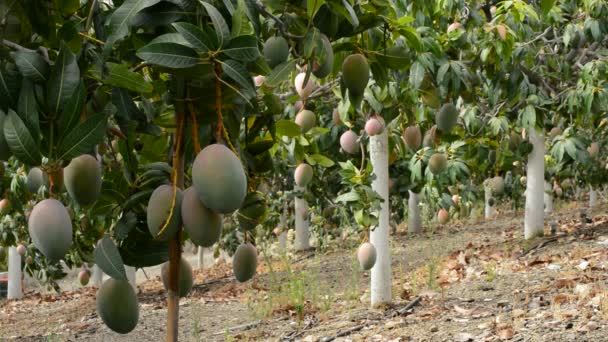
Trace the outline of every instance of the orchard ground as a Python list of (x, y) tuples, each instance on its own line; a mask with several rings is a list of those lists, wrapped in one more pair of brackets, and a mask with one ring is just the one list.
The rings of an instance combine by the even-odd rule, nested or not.
[[(222, 341), (227, 340), (264, 341), (292, 340), (313, 341), (346, 340), (397, 341), (490, 341), (499, 340), (534, 341), (603, 341), (608, 323), (608, 225), (607, 204), (602, 204), (590, 212), (593, 222), (582, 225), (578, 215), (582, 202), (558, 202), (558, 210), (549, 217), (558, 221), (558, 238), (545, 237), (525, 242), (522, 235), (522, 214), (502, 209), (494, 220), (485, 221), (477, 219), (434, 226), (433, 231), (414, 236), (405, 234), (403, 225), (399, 227), (391, 242), (394, 302), (390, 306), (373, 310), (369, 308), (369, 272), (361, 272), (355, 258), (358, 240), (334, 241), (326, 251), (309, 251), (290, 256), (275, 256), (269, 265), (261, 253), (258, 272), (253, 281), (242, 284), (235, 282), (230, 264), (222, 261), (207, 269), (196, 271), (195, 285), (189, 296), (180, 301), (180, 341)], [(137, 328), (128, 335), (119, 335), (109, 330), (95, 314), (95, 289), (90, 287), (54, 294), (28, 293), (22, 301), (0, 301), (0, 340), (37, 341), (150, 341), (164, 338), (167, 311), (164, 291), (159, 277), (146, 270), (151, 279), (139, 283), (140, 319)], [(187, 249), (186, 253), (195, 266), (195, 256)], [(411, 310), (403, 310), (407, 305), (414, 303)]]

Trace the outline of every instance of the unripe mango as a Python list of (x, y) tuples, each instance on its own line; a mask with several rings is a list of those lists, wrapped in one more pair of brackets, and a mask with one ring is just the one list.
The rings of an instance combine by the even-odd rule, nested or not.
[(359, 143), (356, 141), (359, 139), (358, 135), (351, 130), (348, 130), (341, 135), (340, 140), (340, 145), (345, 152), (349, 154), (355, 154), (359, 153)]
[(363, 270), (370, 270), (375, 264), (377, 257), (377, 252), (375, 246), (369, 242), (365, 242), (358, 248), (357, 257), (360, 265)]

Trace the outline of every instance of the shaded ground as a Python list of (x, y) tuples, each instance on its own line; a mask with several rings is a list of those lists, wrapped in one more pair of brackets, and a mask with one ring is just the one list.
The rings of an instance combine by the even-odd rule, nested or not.
[[(271, 264), (262, 263), (253, 282), (238, 284), (231, 275), (231, 266), (223, 263), (197, 273), (194, 292), (180, 302), (180, 341), (269, 340), (328, 341), (342, 333), (336, 340), (407, 341), (492, 341), (501, 339), (519, 341), (603, 341), (608, 322), (608, 217), (598, 214), (605, 212), (605, 204), (593, 212), (594, 221), (581, 228), (577, 211), (573, 204), (554, 215), (560, 231), (557, 238), (522, 241), (522, 214), (505, 213), (490, 222), (470, 222), (437, 228), (434, 234), (415, 236), (396, 235), (392, 241), (394, 302), (392, 306), (376, 310), (369, 310), (369, 272), (360, 272), (353, 259), (357, 241), (335, 242), (327, 253), (309, 253), (274, 258)], [(130, 335), (118, 335), (106, 328), (95, 313), (95, 290), (90, 288), (56, 295), (29, 294), (23, 301), (1, 302), (0, 307), (0, 340), (39, 341), (155, 341), (164, 339), (164, 326), (167, 312), (162, 285), (157, 277), (140, 285), (140, 322)], [(417, 304), (409, 311), (402, 310), (412, 301)]]

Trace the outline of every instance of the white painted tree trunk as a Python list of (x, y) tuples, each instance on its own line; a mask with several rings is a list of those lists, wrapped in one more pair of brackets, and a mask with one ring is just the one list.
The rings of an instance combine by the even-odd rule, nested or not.
[(388, 165), (388, 137), (385, 129), (384, 133), (370, 137), (369, 147), (371, 163), (373, 167), (375, 178), (372, 183), (372, 187), (384, 201), (381, 205), (381, 209), (379, 219), (379, 225), (370, 234), (370, 242), (374, 245), (377, 252), (376, 262), (371, 271), (371, 307), (377, 307), (391, 302), (391, 265), (389, 245), (389, 237), (390, 231), (389, 222), (390, 216), (389, 193), (388, 184), (389, 180)]
[[(310, 239), (309, 224), (308, 217), (309, 217), (307, 201), (305, 199), (296, 197), (295, 200), (295, 209), (294, 213), (295, 217), (295, 243), (294, 243), (296, 251), (306, 250), (310, 248)], [(296, 185), (295, 184), (295, 189), (299, 191), (303, 191), (305, 189)]]
[(103, 271), (96, 265), (94, 265), (92, 275), (91, 281), (91, 285), (97, 287), (101, 286), (101, 285), (103, 281)]
[(549, 182), (545, 182), (544, 189), (544, 197), (545, 213), (550, 214), (553, 210), (553, 203), (552, 188), (550, 183)]
[(23, 295), (22, 282), (21, 255), (17, 251), (16, 247), (12, 246), (8, 248), (8, 270), (7, 299), (21, 299)]
[(534, 237), (543, 235), (544, 227), (544, 183), (545, 185), (544, 174), (545, 134), (544, 129), (539, 131), (533, 129), (529, 129), (529, 139), (533, 146), (532, 150), (528, 157), (527, 172), (527, 180), (524, 227), (524, 235), (527, 240)]
[(590, 208), (594, 208), (597, 204), (597, 190), (590, 186), (589, 195), (589, 206)]
[[(493, 216), (494, 210), (494, 206), (491, 206), (489, 202), (491, 198), (492, 200), (492, 189), (489, 185), (484, 187), (484, 192), (485, 206), (484, 215), (485, 219), (489, 219)], [(495, 202), (494, 205), (496, 204)]]
[(580, 200), (582, 189), (577, 184), (575, 192), (575, 196), (576, 200)]
[(131, 266), (125, 265), (125, 269), (128, 281), (135, 291), (137, 293), (136, 271), (136, 268)]
[(422, 220), (421, 216), (419, 202), (420, 204), (420, 194), (414, 192), (409, 189), (408, 210), (408, 232), (413, 233), (418, 233), (422, 231)]

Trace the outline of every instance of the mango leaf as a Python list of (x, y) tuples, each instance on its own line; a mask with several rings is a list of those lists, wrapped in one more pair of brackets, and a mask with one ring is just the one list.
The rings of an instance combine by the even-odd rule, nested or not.
[(34, 166), (40, 165), (41, 161), (41, 156), (39, 148), (27, 127), (18, 115), (14, 111), (9, 109), (8, 114), (4, 121), (4, 135), (11, 152), (21, 161), (27, 165)]
[(47, 85), (47, 95), (48, 105), (50, 112), (56, 114), (60, 113), (65, 103), (69, 100), (80, 81), (80, 71), (75, 56), (71, 53), (66, 45), (62, 43), (59, 54), (51, 71)]
[(116, 224), (115, 233), (116, 238), (120, 240), (125, 239), (128, 235), (131, 230), (136, 227), (137, 221), (137, 217), (135, 213), (131, 212), (125, 212)]
[(548, 14), (549, 12), (553, 7), (555, 3), (555, 0), (541, 0), (540, 3), (540, 8), (544, 15)]
[(108, 117), (103, 113), (99, 113), (88, 118), (85, 122), (80, 124), (68, 133), (61, 142), (57, 150), (57, 160), (69, 160), (89, 151), (104, 138), (106, 130)]
[(287, 79), (293, 70), (295, 70), (296, 62), (295, 60), (291, 60), (282, 63), (274, 68), (270, 74), (265, 78), (264, 84), (269, 87), (273, 87), (277, 86), (282, 82)]
[(348, 1), (349, 0), (342, 0), (342, 6), (336, 5), (331, 7), (337, 11), (355, 28), (359, 27), (359, 20), (354, 10)]
[(183, 22), (173, 23), (173, 27), (182, 35), (184, 39), (190, 43), (197, 51), (202, 52), (206, 52), (210, 50), (209, 43), (209, 39), (206, 32), (205, 32), (198, 27), (189, 23)]
[(301, 134), (301, 130), (300, 126), (293, 121), (289, 120), (280, 120), (275, 123), (276, 129), (276, 134), (280, 136), (285, 136), (290, 137), (290, 138), (299, 136)]
[(10, 68), (4, 69), (0, 68), (0, 110), (7, 112), (9, 108), (16, 104), (20, 87), (20, 83), (21, 79), (20, 73), (15, 69), (11, 70)]
[(85, 100), (86, 96), (85, 94), (84, 83), (80, 82), (78, 86), (75, 90), (70, 99), (66, 104), (59, 118), (58, 124), (59, 128), (60, 136), (63, 136), (72, 130), (79, 122), (82, 110)]
[(319, 154), (313, 154), (309, 156), (312, 160), (313, 160), (319, 165), (326, 168), (333, 167), (331, 166), (335, 165), (334, 161), (327, 157), (323, 155)]
[(307, 0), (307, 13), (308, 17), (312, 20), (320, 8), (326, 2), (323, 0)]
[(417, 61), (412, 64), (410, 71), (410, 77), (409, 81), (411, 86), (416, 89), (419, 89), (421, 85), (425, 75), (425, 69), (423, 65), (419, 62)]
[(118, 280), (127, 280), (124, 264), (121, 256), (116, 245), (108, 236), (104, 236), (101, 240), (99, 240), (94, 251), (95, 264), (105, 273), (111, 277)]
[(154, 44), (149, 44), (139, 49), (136, 53), (138, 57), (150, 63), (170, 68), (188, 68), (196, 65), (199, 61), (198, 54), (191, 48), (175, 43), (156, 43)]
[(339, 195), (335, 200), (335, 202), (343, 202), (343, 203), (359, 201), (361, 199), (360, 198), (359, 194), (355, 191), (353, 189), (353, 191)]
[(104, 81), (106, 83), (116, 87), (123, 88), (139, 93), (149, 93), (153, 91), (153, 86), (145, 80), (141, 74), (130, 71), (126, 64), (107, 63), (109, 71), (108, 77)]
[(35, 95), (33, 81), (26, 79), (21, 82), (22, 84), (18, 104), (18, 114), (31, 133), (34, 140), (37, 144), (39, 140), (40, 129), (39, 126), (38, 107)]
[(248, 36), (239, 36), (232, 39), (228, 45), (223, 51), (226, 55), (235, 60), (245, 62), (249, 62), (254, 61), (260, 57), (260, 54), (256, 38), (252, 36), (246, 35)]
[(228, 60), (221, 63), (223, 72), (229, 77), (236, 82), (241, 86), (241, 90), (245, 91), (245, 95), (250, 95), (255, 94), (255, 91), (252, 79), (249, 73), (245, 67), (240, 63), (234, 60)]
[(219, 11), (212, 5), (202, 0), (199, 0), (207, 12), (210, 17), (216, 32), (217, 38), (219, 43), (219, 47), (222, 47), (229, 42), (230, 38), (230, 30), (225, 20)]
[(42, 56), (35, 52), (27, 51), (19, 51), (15, 52), (12, 52), (11, 55), (15, 61), (15, 63), (23, 76), (30, 79), (34, 81), (43, 81), (47, 79), (48, 74), (49, 70), (49, 66)]
[(174, 43), (190, 47), (194, 47), (191, 43), (186, 40), (180, 33), (167, 33), (162, 35), (158, 36), (149, 42), (149, 44), (162, 43)]
[(129, 34), (131, 23), (131, 21), (139, 11), (156, 4), (160, 2), (160, 0), (126, 0), (123, 4), (114, 11), (109, 20), (109, 30), (110, 34), (107, 39), (104, 45), (104, 49), (103, 53), (107, 55), (111, 50), (115, 42), (119, 41)]

